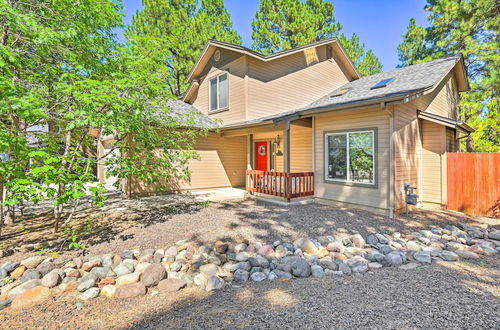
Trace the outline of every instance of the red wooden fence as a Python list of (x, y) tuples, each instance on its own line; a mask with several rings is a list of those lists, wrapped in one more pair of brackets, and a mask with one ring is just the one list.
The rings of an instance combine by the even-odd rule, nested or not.
[(447, 208), (453, 210), (479, 215), (483, 215), (496, 217), (500, 217), (500, 153), (447, 153)]

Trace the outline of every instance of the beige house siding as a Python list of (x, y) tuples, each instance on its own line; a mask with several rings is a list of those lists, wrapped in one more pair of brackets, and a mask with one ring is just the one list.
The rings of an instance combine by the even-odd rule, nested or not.
[[(204, 114), (208, 114), (210, 118), (222, 120), (224, 124), (228, 124), (246, 120), (245, 79), (247, 68), (246, 56), (228, 50), (220, 49), (221, 55), (220, 61), (216, 62), (212, 59), (209, 63), (199, 79), (200, 84), (197, 91), (193, 97), (192, 104)], [(209, 113), (209, 83), (210, 79), (223, 73), (228, 72), (228, 109), (224, 111)]]
[(435, 123), (423, 120), (422, 123), (422, 133), (423, 137), (422, 146), (422, 161), (421, 174), (422, 176), (421, 199), (424, 203), (430, 203), (443, 204), (443, 196), (442, 181), (443, 177), (446, 173), (442, 172), (443, 168), (442, 160), (444, 156), (446, 144), (445, 127)]
[[(169, 184), (170, 188), (165, 191), (191, 190), (226, 187), (244, 186), (245, 182), (246, 158), (246, 136), (240, 136), (228, 138), (223, 138), (216, 134), (211, 134), (208, 136), (199, 138), (195, 145), (195, 149), (200, 156), (200, 160), (191, 160), (188, 165), (189, 170), (192, 172), (190, 181), (170, 182)], [(156, 191), (154, 186), (132, 179), (129, 183), (129, 190), (132, 195), (143, 195), (154, 194)]]
[(248, 119), (252, 119), (295, 109), (308, 104), (338, 87), (348, 82), (336, 59), (327, 59), (327, 46), (316, 47), (317, 61), (312, 62), (308, 65), (305, 53), (301, 52), (282, 58), (278, 61), (264, 62), (254, 58), (248, 58)]
[(457, 88), (456, 79), (451, 72), (436, 88), (433, 92), (426, 95), (414, 101), (418, 109), (426, 111), (445, 117), (454, 119), (458, 119), (459, 113), (459, 96)]
[[(389, 130), (389, 116), (379, 108), (371, 109), (360, 109), (348, 111), (341, 111), (325, 115), (319, 115), (315, 117), (315, 132), (314, 136), (315, 164), (315, 197), (329, 201), (345, 203), (359, 207), (368, 206), (372, 210), (380, 213), (389, 214), (388, 186), (389, 172), (389, 141), (390, 137)], [(368, 128), (377, 128), (376, 181), (376, 186), (372, 187), (368, 186), (355, 186), (339, 183), (326, 182), (324, 179), (325, 150), (324, 152), (324, 133), (332, 131), (337, 131), (359, 129), (365, 129)]]
[(417, 188), (417, 195), (420, 188), (419, 176), (421, 141), (419, 122), (417, 115), (417, 109), (414, 103), (410, 102), (396, 106), (394, 112), (394, 202), (394, 206), (395, 210), (399, 210), (405, 206), (404, 201), (405, 199), (403, 186), (404, 182), (408, 182), (412, 186)]
[(291, 172), (309, 172), (313, 171), (312, 166), (312, 128), (301, 126), (295, 125), (291, 125), (290, 130), (290, 147), (291, 153), (290, 162)]

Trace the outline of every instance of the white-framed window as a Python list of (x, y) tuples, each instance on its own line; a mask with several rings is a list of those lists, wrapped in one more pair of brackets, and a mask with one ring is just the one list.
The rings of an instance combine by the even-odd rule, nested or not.
[(330, 181), (345, 182), (372, 185), (375, 185), (375, 130), (361, 130), (357, 131), (328, 133), (325, 134), (325, 180)]
[(223, 73), (209, 80), (209, 112), (212, 112), (220, 110), (227, 109), (228, 107), (228, 73)]

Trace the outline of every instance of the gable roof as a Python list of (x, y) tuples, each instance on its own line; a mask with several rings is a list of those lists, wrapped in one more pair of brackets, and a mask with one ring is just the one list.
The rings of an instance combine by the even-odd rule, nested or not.
[(311, 48), (323, 45), (332, 44), (334, 52), (338, 55), (340, 60), (344, 63), (346, 69), (353, 79), (358, 79), (361, 75), (353, 63), (350, 59), (337, 38), (331, 38), (315, 42), (291, 49), (282, 51), (268, 55), (264, 55), (246, 47), (216, 40), (209, 40), (207, 44), (187, 77), (187, 81), (191, 83), (190, 88), (192, 87), (193, 81), (202, 71), (204, 67), (217, 48), (221, 48), (226, 49), (250, 56), (265, 62), (275, 60)]
[(158, 109), (169, 109), (167, 112), (159, 111), (155, 113), (156, 120), (176, 120), (180, 126), (192, 128), (202, 128), (215, 129), (219, 127), (219, 124), (204, 114), (191, 104), (178, 100), (168, 99), (154, 102), (150, 105)]
[[(469, 89), (462, 55), (455, 55), (389, 71), (360, 78), (343, 85), (308, 105), (304, 107), (294, 110), (243, 122), (224, 125), (223, 128), (231, 128), (268, 123), (276, 123), (288, 118), (298, 118), (303, 115), (316, 112), (332, 110), (399, 100), (405, 102), (431, 92), (450, 72), (455, 71), (460, 81), (458, 85), (460, 91), (465, 91)], [(385, 87), (372, 89), (371, 87), (384, 79), (394, 79)], [(348, 89), (344, 94), (339, 92)], [(459, 78), (462, 71), (463, 76)]]
[[(427, 92), (434, 87), (454, 69), (456, 64), (463, 60), (460, 54), (451, 56), (409, 66), (361, 78), (350, 82), (336, 89), (330, 93), (315, 101), (299, 110), (309, 110), (341, 106), (373, 101), (383, 101), (390, 98), (399, 97), (406, 98)], [(376, 84), (387, 79), (393, 79), (385, 87), (379, 88), (371, 88)], [(464, 91), (468, 90), (468, 85), (461, 84), (458, 91)], [(339, 92), (348, 89), (346, 93), (336, 96)]]

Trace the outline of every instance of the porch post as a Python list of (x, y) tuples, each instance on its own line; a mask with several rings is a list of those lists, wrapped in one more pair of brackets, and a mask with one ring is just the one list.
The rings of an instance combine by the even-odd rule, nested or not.
[(253, 168), (253, 134), (248, 134), (247, 137), (247, 170), (252, 170)]
[(287, 121), (285, 125), (284, 134), (284, 172), (286, 173), (290, 173), (290, 121)]
[[(289, 174), (291, 169), (290, 164), (290, 121), (285, 122), (284, 137), (284, 172)], [(292, 185), (291, 178), (286, 176), (285, 177), (285, 188), (286, 194), (290, 194), (292, 189)], [(290, 198), (288, 196), (287, 198), (287, 202), (290, 202)]]

